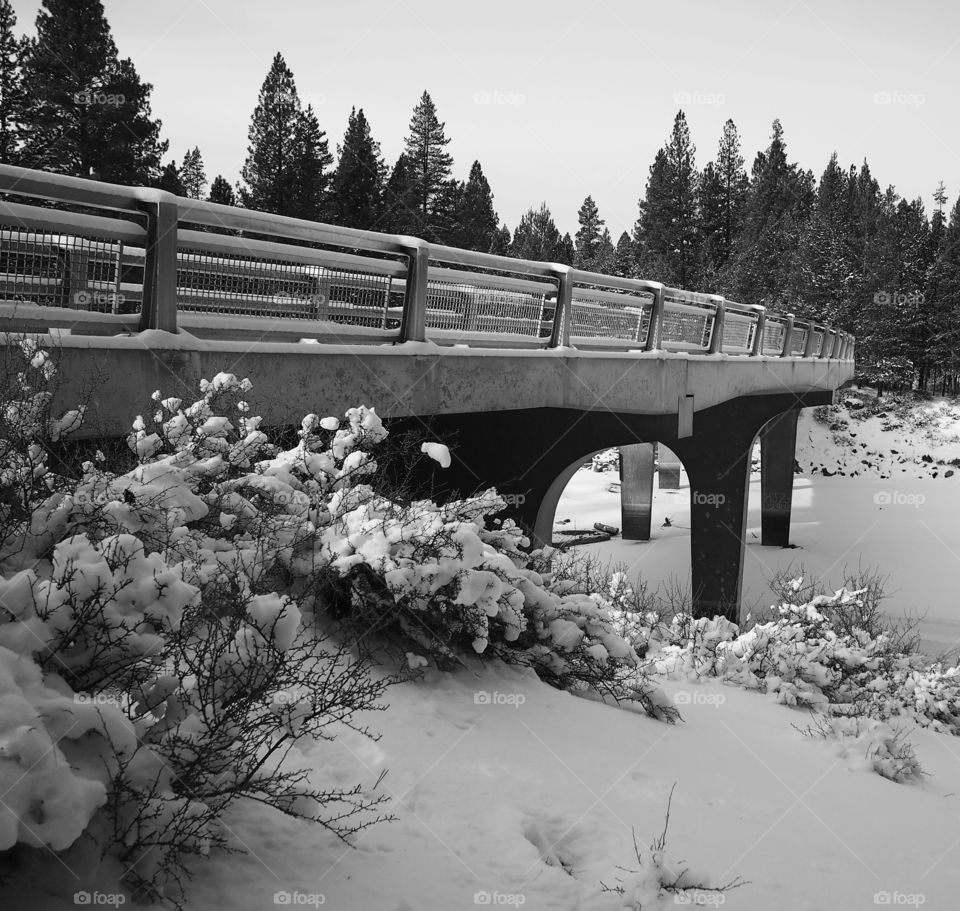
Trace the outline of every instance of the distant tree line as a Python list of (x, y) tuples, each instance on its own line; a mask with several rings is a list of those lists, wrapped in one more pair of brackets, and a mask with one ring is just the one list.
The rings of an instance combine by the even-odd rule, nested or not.
[(561, 234), (546, 203), (529, 209), (512, 232), (497, 216), (492, 190), (479, 161), (473, 161), (466, 180), (455, 179), (445, 126), (426, 90), (413, 110), (403, 151), (391, 167), (385, 162), (362, 107), (353, 109), (335, 156), (312, 105), (303, 106), (291, 70), (278, 52), (262, 85), (249, 125), (247, 157), (236, 185), (220, 174), (208, 183), (200, 148), (188, 149), (181, 160), (163, 161), (169, 149), (150, 110), (151, 85), (141, 81), (131, 60), (118, 56), (100, 0), (42, 0), (34, 38), (15, 37), (16, 18), (10, 0), (0, 0), (0, 161), (124, 184), (158, 186), (180, 195), (345, 226), (419, 236), (436, 243), (534, 260), (559, 262), (590, 271), (651, 279), (836, 324), (856, 334), (860, 376), (872, 382), (957, 392), (960, 379), (960, 200), (948, 211), (942, 182), (934, 194), (936, 209), (928, 216), (920, 199), (902, 200), (892, 186), (882, 189), (866, 164), (842, 168), (834, 153), (820, 177), (789, 160), (781, 122), (774, 120), (770, 142), (747, 171), (735, 123), (727, 120), (714, 158), (700, 170), (684, 112), (677, 113), (669, 139), (653, 159), (634, 228), (614, 241), (591, 195), (580, 206), (576, 235)]

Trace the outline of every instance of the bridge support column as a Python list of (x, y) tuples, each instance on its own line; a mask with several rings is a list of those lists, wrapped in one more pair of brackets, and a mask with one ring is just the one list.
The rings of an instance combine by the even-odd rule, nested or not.
[(786, 547), (789, 543), (797, 428), (799, 410), (794, 409), (777, 416), (764, 425), (760, 433), (761, 459), (761, 545)]
[(680, 485), (681, 462), (672, 451), (661, 443), (658, 443), (659, 466), (658, 471), (659, 478), (658, 483), (659, 489), (679, 489)]
[(653, 443), (639, 443), (620, 447), (621, 485), (621, 516), (622, 538), (625, 540), (650, 541), (653, 490), (654, 456)]
[(695, 617), (721, 615), (738, 623), (745, 546), (744, 541), (752, 445), (759, 428), (757, 417), (720, 407), (711, 410), (709, 415), (696, 415), (694, 437), (675, 441), (674, 445), (688, 475), (690, 490), (692, 597), (692, 612)]

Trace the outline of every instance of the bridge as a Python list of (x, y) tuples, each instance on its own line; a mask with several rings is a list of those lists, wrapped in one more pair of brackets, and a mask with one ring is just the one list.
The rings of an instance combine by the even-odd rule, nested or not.
[(430, 244), (421, 239), (338, 227), (179, 197), (154, 189), (125, 187), (0, 165), (0, 331), (43, 333), (58, 351), (62, 379), (54, 406), (74, 407), (80, 389), (95, 390), (81, 435), (122, 436), (155, 389), (184, 396), (196, 392), (198, 379), (227, 371), (251, 377), (270, 425), (296, 424), (308, 411), (334, 415), (358, 404), (372, 405), (394, 428), (413, 428), (454, 445), (452, 466), (419, 478), (424, 491), (440, 498), (496, 486), (539, 542), (550, 543), (556, 506), (566, 482), (594, 451), (622, 446), (625, 535), (648, 538), (653, 440), (677, 454), (690, 480), (692, 589), (695, 614), (738, 616), (751, 453), (758, 436), (761, 443), (763, 544), (784, 546), (788, 543), (797, 414), (802, 408), (832, 403), (836, 388), (853, 376), (854, 339), (833, 327), (767, 311), (761, 307), (645, 281)]

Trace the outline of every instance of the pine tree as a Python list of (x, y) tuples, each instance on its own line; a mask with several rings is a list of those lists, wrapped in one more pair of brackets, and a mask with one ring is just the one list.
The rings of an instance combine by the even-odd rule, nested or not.
[(763, 152), (758, 153), (753, 165), (743, 227), (734, 248), (732, 265), (734, 274), (730, 281), (737, 297), (749, 303), (763, 304), (777, 309), (792, 305), (791, 285), (798, 270), (797, 260), (802, 230), (813, 209), (815, 194), (813, 173), (801, 171), (796, 164), (788, 162), (782, 127), (779, 120), (774, 120), (770, 146)]
[(512, 242), (511, 233), (505, 222), (495, 233), (489, 252), (498, 255), (510, 255)]
[(248, 156), (241, 172), (242, 181), (240, 193), (244, 206), (272, 213), (310, 219), (318, 219), (325, 203), (324, 194), (327, 177), (325, 170), (332, 161), (324, 134), (320, 129), (312, 107), (302, 110), (293, 75), (281, 54), (277, 53), (261, 88), (250, 126)]
[(221, 204), (229, 206), (237, 206), (236, 196), (233, 189), (229, 183), (222, 175), (217, 175), (211, 184), (207, 201)]
[(382, 210), (379, 221), (385, 232), (404, 235), (416, 234), (419, 224), (417, 201), (413, 184), (410, 177), (408, 161), (405, 154), (401, 153), (391, 172), (384, 189), (382, 204)]
[(840, 167), (834, 152), (821, 178), (812, 215), (801, 239), (798, 255), (799, 287), (795, 289), (803, 301), (802, 305), (794, 308), (800, 315), (836, 323), (846, 323), (856, 288), (855, 264), (848, 245), (850, 232), (849, 185), (850, 175)]
[(457, 246), (480, 252), (491, 252), (497, 240), (499, 218), (493, 206), (493, 195), (489, 184), (483, 172), (479, 161), (474, 161), (467, 181), (463, 188), (457, 219), (459, 230)]
[(465, 186), (463, 182), (452, 178), (444, 182), (436, 195), (432, 208), (432, 223), (431, 236), (434, 243), (463, 248), (465, 240), (459, 218), (464, 196)]
[(735, 124), (732, 119), (728, 119), (724, 126), (716, 161), (716, 169), (722, 190), (723, 212), (723, 228), (722, 243), (718, 251), (720, 257), (719, 265), (724, 265), (728, 261), (735, 239), (742, 228), (745, 207), (749, 185), (749, 180), (744, 167), (745, 162), (741, 154), (739, 135)]
[(116, 183), (150, 184), (159, 177), (161, 158), (168, 146), (159, 139), (161, 122), (152, 120), (149, 99), (152, 86), (141, 81), (131, 60), (119, 59), (100, 0), (44, 0), (36, 20), (37, 37), (25, 43), (22, 64), (24, 108), (24, 145), (21, 164), (81, 176), (90, 176)]
[(444, 134), (445, 123), (439, 122), (435, 106), (428, 92), (424, 91), (420, 101), (414, 110), (409, 126), (409, 133), (405, 141), (405, 151), (409, 179), (417, 209), (417, 232), (427, 240), (432, 240), (434, 236), (432, 207), (437, 195), (450, 176), (453, 158), (444, 150), (450, 141)]
[(645, 197), (639, 202), (640, 216), (635, 231), (635, 237), (640, 253), (640, 265), (644, 275), (651, 274), (666, 282), (684, 287), (696, 285), (699, 257), (699, 230), (697, 206), (698, 176), (695, 165), (695, 152), (684, 113), (680, 111), (676, 116), (670, 140), (658, 153), (651, 167)]
[(386, 167), (381, 156), (379, 144), (372, 137), (369, 125), (362, 108), (358, 111), (352, 108), (343, 142), (339, 150), (339, 160), (331, 181), (329, 212), (330, 220), (335, 224), (361, 229), (374, 230), (378, 225)]
[(849, 201), (848, 206), (849, 235), (847, 244), (854, 267), (857, 297), (872, 296), (877, 287), (878, 262), (876, 240), (880, 226), (882, 211), (882, 196), (878, 182), (873, 177), (866, 159), (858, 172), (851, 170), (848, 186)]
[(930, 364), (929, 381), (940, 384), (940, 392), (957, 392), (960, 375), (960, 199), (958, 199), (950, 213), (935, 260), (930, 269), (927, 285), (928, 291), (927, 301), (931, 306), (930, 332), (927, 344), (927, 354)]
[(634, 277), (636, 273), (636, 251), (634, 243), (629, 233), (624, 231), (619, 238), (615, 248), (612, 270), (612, 274), (624, 277)]
[(639, 202), (640, 215), (634, 227), (633, 240), (637, 263), (638, 274), (644, 278), (662, 281), (669, 284), (676, 284), (677, 280), (668, 254), (674, 249), (668, 235), (671, 231), (672, 218), (670, 190), (671, 174), (665, 150), (661, 148), (657, 153), (650, 169), (644, 197)]
[(315, 221), (321, 220), (327, 207), (326, 190), (329, 179), (327, 171), (333, 160), (329, 150), (325, 132), (321, 130), (312, 106), (308, 105), (297, 119), (294, 132), (293, 170), (295, 177), (293, 188), (293, 203), (289, 214), (299, 218)]
[(699, 190), (700, 226), (703, 248), (702, 253), (704, 270), (717, 276), (729, 262), (734, 243), (742, 228), (749, 183), (740, 149), (739, 133), (733, 121), (728, 119), (724, 125), (715, 162), (708, 163), (702, 172)]
[(861, 291), (854, 303), (848, 323), (857, 335), (858, 375), (862, 380), (882, 386), (890, 385), (911, 386), (918, 370), (926, 374), (930, 366), (930, 337), (935, 334), (935, 315), (925, 303), (923, 290), (929, 280), (930, 266), (929, 224), (920, 199), (910, 202), (900, 199), (893, 187), (889, 187), (880, 200), (876, 232), (873, 239), (870, 261), (874, 271), (862, 278)]
[(936, 207), (931, 218), (929, 245), (929, 259), (931, 263), (935, 260), (938, 254), (946, 226), (946, 217), (944, 213), (944, 207), (948, 198), (944, 184), (941, 180), (933, 195)]
[(9, 164), (17, 162), (20, 148), (24, 100), (20, 64), (22, 42), (14, 36), (13, 30), (18, 19), (9, 0), (0, 0), (0, 163)]
[(594, 271), (605, 274), (613, 274), (615, 258), (615, 249), (612, 242), (612, 237), (608, 228), (604, 227), (595, 259), (592, 267)]
[(572, 254), (572, 240), (568, 249), (565, 245), (565, 238), (560, 235), (547, 205), (544, 201), (538, 210), (529, 209), (522, 218), (514, 232), (509, 255), (522, 259), (545, 262), (565, 262), (568, 253)]
[(186, 191), (186, 195), (194, 199), (201, 199), (207, 184), (206, 174), (201, 154), (197, 146), (185, 153), (180, 169), (180, 178)]
[(717, 275), (729, 258), (729, 253), (725, 248), (725, 216), (726, 212), (724, 187), (720, 174), (714, 162), (709, 162), (702, 171), (698, 189), (699, 229), (702, 242), (701, 252), (703, 272), (710, 275), (712, 280), (716, 280)]
[(574, 264), (579, 268), (589, 271), (598, 271), (596, 267), (601, 245), (603, 227), (605, 223), (600, 217), (598, 208), (592, 197), (587, 195), (578, 212), (578, 222), (580, 227), (575, 236), (575, 251)]
[(180, 171), (174, 162), (169, 162), (162, 170), (159, 177), (156, 182), (157, 188), (164, 190), (180, 197), (187, 197), (187, 189), (182, 179)]

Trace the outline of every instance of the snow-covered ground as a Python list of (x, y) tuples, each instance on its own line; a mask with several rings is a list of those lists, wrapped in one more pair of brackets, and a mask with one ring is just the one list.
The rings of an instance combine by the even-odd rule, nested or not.
[[(390, 709), (371, 720), (384, 736), (376, 745), (347, 735), (332, 744), (307, 744), (302, 755), (317, 781), (373, 783), (382, 769), (390, 770), (381, 787), (397, 819), (362, 833), (351, 850), (319, 828), (249, 804), (228, 820), (235, 844), (246, 848), (247, 857), (219, 854), (198, 866), (188, 908), (262, 911), (285, 904), (355, 911), (453, 911), (486, 905), (540, 911), (611, 911), (624, 907), (622, 898), (601, 890), (640, 868), (633, 851), (633, 831), (646, 864), (651, 842), (662, 833), (670, 788), (675, 784), (667, 838), (667, 869), (678, 872), (685, 867), (710, 884), (742, 877), (750, 883), (724, 895), (689, 893), (690, 903), (721, 904), (732, 911), (869, 909), (884, 898), (932, 909), (953, 909), (960, 890), (960, 760), (957, 744), (949, 737), (919, 730), (911, 735), (928, 778), (898, 785), (868, 770), (860, 753), (803, 737), (794, 727), (810, 723), (808, 712), (775, 703), (774, 698), (720, 684), (665, 681), (664, 688), (679, 703), (685, 721), (672, 726), (631, 711), (571, 696), (511, 667), (477, 665), (389, 690)], [(24, 906), (4, 904), (4, 909), (58, 911), (73, 907), (74, 880), (63, 870)], [(680, 905), (669, 896), (642, 911)], [(86, 883), (91, 894), (110, 885)]]

